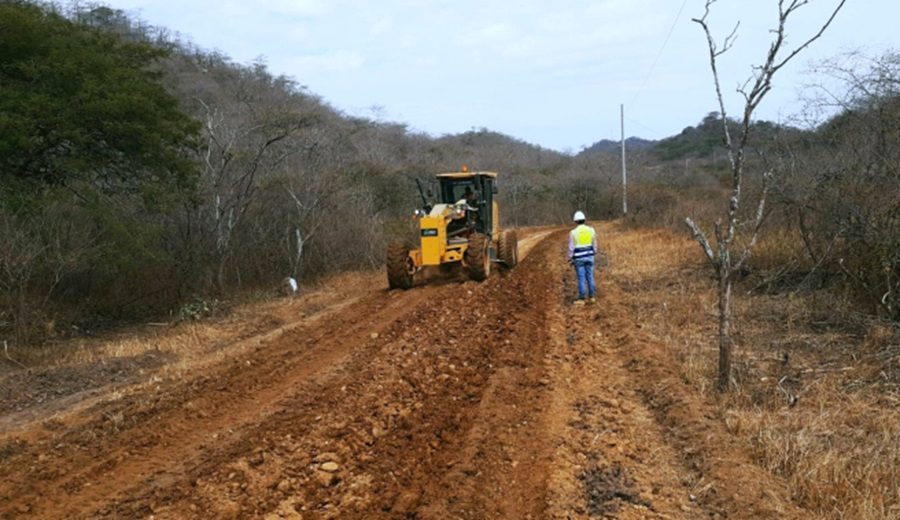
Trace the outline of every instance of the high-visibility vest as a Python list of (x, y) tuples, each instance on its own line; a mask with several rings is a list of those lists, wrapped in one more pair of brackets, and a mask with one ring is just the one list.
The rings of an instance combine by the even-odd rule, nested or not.
[(572, 259), (594, 258), (595, 253), (593, 245), (596, 232), (593, 228), (584, 224), (580, 224), (570, 232), (574, 247)]

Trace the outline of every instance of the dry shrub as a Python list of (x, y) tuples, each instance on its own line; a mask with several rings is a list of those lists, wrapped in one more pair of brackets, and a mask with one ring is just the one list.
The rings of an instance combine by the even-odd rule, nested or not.
[(896, 332), (894, 328), (884, 323), (875, 323), (869, 330), (863, 342), (863, 348), (868, 350), (875, 351), (890, 347), (893, 342), (897, 339)]
[(803, 260), (802, 241), (800, 234), (795, 230), (781, 227), (766, 232), (760, 235), (759, 242), (753, 250), (753, 254), (750, 265), (753, 270), (772, 271), (781, 270), (791, 266), (796, 270), (803, 268), (798, 264)]
[(628, 207), (629, 211), (626, 223), (634, 227), (653, 229), (664, 227), (679, 229), (683, 227), (685, 218), (689, 217), (699, 222), (712, 222), (721, 216), (721, 203), (722, 193), (717, 189), (706, 187), (694, 186), (687, 189), (662, 184), (644, 183), (630, 188), (628, 194)]
[(674, 210), (678, 205), (678, 197), (673, 189), (650, 184), (648, 185), (638, 185), (629, 192), (629, 222), (638, 226), (649, 226), (670, 225), (674, 216)]

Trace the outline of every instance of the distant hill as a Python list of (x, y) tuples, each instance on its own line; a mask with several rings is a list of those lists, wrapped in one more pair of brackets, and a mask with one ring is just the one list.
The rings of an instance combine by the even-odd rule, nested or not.
[[(662, 162), (689, 158), (709, 158), (717, 152), (725, 152), (722, 134), (722, 120), (719, 112), (709, 112), (697, 125), (686, 127), (678, 134), (658, 140), (649, 140), (636, 137), (626, 138), (626, 148), (627, 152), (648, 151), (654, 159)], [(769, 142), (776, 136), (799, 132), (795, 128), (766, 121), (753, 121), (750, 148)], [(620, 142), (616, 140), (603, 139), (583, 149), (578, 155), (585, 156), (600, 154), (616, 154), (620, 152)], [(740, 129), (738, 121), (729, 119), (729, 125), (733, 136), (739, 135)]]
[[(603, 139), (587, 147), (580, 152), (580, 155), (587, 155), (601, 153), (620, 152), (620, 141), (611, 140), (607, 139)], [(658, 141), (648, 140), (637, 137), (630, 137), (626, 139), (626, 150), (636, 151), (643, 150), (654, 147)]]
[[(722, 122), (721, 115), (717, 112), (711, 112), (696, 126), (686, 127), (681, 133), (661, 140), (653, 147), (652, 152), (658, 159), (663, 161), (678, 160), (686, 158), (707, 158), (711, 156), (717, 151), (722, 152), (726, 150), (722, 134)], [(766, 121), (753, 121), (749, 146), (752, 148), (770, 143), (776, 136), (799, 132), (795, 128)], [(740, 122), (729, 118), (728, 123), (733, 137), (740, 134)]]
[[(698, 125), (687, 127), (679, 134), (661, 140), (653, 151), (657, 158), (664, 161), (682, 159), (687, 157), (698, 158), (710, 157), (715, 150), (724, 150), (721, 117), (718, 112), (710, 112)], [(737, 135), (739, 128), (737, 122), (729, 120), (729, 125), (732, 129), (733, 135)]]

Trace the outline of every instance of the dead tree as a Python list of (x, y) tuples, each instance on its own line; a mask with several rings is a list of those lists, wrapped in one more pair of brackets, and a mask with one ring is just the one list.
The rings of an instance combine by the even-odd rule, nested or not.
[[(773, 36), (763, 65), (754, 66), (752, 75), (738, 90), (744, 101), (743, 115), (739, 123), (738, 135), (732, 135), (718, 71), (718, 59), (731, 48), (737, 35), (739, 23), (726, 38), (720, 48), (712, 34), (708, 22), (711, 7), (718, 0), (706, 0), (704, 15), (692, 20), (701, 26), (707, 39), (710, 65), (721, 116), (723, 141), (726, 147), (731, 177), (731, 192), (728, 198), (724, 225), (721, 218), (714, 223), (714, 243), (710, 243), (705, 232), (689, 217), (685, 222), (702, 248), (716, 274), (718, 299), (718, 339), (719, 353), (717, 387), (721, 391), (728, 390), (732, 380), (732, 287), (735, 274), (743, 268), (757, 241), (765, 214), (765, 207), (772, 171), (763, 173), (763, 188), (756, 205), (756, 210), (750, 222), (741, 222), (739, 214), (743, 201), (745, 154), (752, 127), (753, 114), (772, 87), (772, 79), (778, 71), (821, 36), (834, 20), (846, 0), (840, 0), (818, 32), (794, 49), (785, 48), (786, 27), (789, 19), (799, 10), (813, 0), (778, 0), (778, 25), (771, 31)], [(750, 224), (750, 240), (736, 249), (736, 241), (740, 228)]]
[(197, 97), (196, 102), (203, 108), (205, 148), (202, 157), (203, 179), (212, 196), (211, 228), (214, 233), (217, 258), (216, 281), (220, 292), (226, 289), (226, 268), (236, 250), (235, 237), (257, 195), (261, 177), (266, 177), (283, 168), (288, 157), (301, 150), (295, 141), (301, 133), (316, 123), (318, 115), (302, 111), (291, 105), (292, 98), (277, 90), (260, 86), (245, 78), (238, 78), (234, 90), (208, 102)]

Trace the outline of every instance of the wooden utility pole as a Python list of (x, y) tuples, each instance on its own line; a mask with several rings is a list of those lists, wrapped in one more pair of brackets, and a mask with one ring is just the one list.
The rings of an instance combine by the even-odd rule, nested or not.
[(622, 180), (622, 194), (623, 216), (627, 216), (627, 182), (626, 159), (624, 124), (624, 104), (620, 104), (621, 144), (621, 158)]

